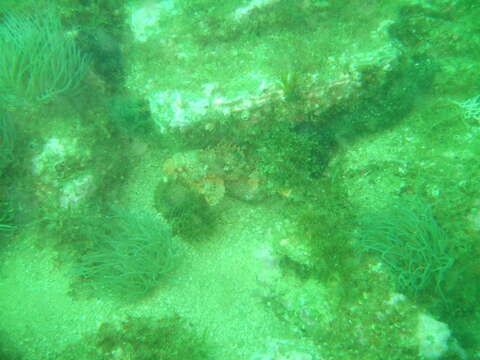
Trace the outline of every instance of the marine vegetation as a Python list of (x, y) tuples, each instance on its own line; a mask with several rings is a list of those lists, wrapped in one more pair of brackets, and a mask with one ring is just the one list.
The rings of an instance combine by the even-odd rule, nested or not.
[(0, 176), (4, 169), (11, 163), (14, 158), (13, 154), (16, 138), (16, 133), (14, 125), (11, 119), (5, 111), (0, 110)]
[(143, 360), (198, 360), (209, 359), (208, 348), (206, 344), (204, 334), (199, 334), (183, 319), (176, 314), (165, 318), (158, 319), (139, 317), (131, 317), (119, 323), (103, 323), (99, 328), (96, 334), (87, 337), (80, 343), (70, 346), (55, 359), (99, 360), (118, 359)]
[(0, 334), (0, 359), (5, 360), (21, 360), (22, 358), (18, 347), (12, 340), (9, 334), (5, 331), (1, 331)]
[(0, 46), (2, 50), (0, 54), (0, 100), (10, 106), (25, 105), (29, 106), (50, 101), (59, 95), (64, 95), (78, 89), (89, 67), (89, 61), (87, 57), (81, 54), (75, 44), (74, 39), (65, 32), (53, 8), (49, 8), (38, 15), (25, 16), (12, 14), (7, 14), (0, 25)]
[(0, 202), (0, 247), (3, 241), (12, 237), (16, 231), (17, 227), (14, 222), (14, 216), (12, 208), (9, 206), (8, 202)]
[(112, 125), (120, 132), (126, 134), (130, 134), (133, 136), (147, 135), (153, 131), (150, 120), (150, 114), (146, 103), (147, 102), (124, 95), (118, 95), (112, 97), (107, 105), (107, 107)]
[(172, 235), (170, 229), (153, 214), (146, 212), (125, 210), (116, 212), (110, 216), (102, 216), (90, 221), (90, 219), (85, 220), (82, 225), (84, 236), (91, 244), (80, 258), (74, 269), (74, 275), (86, 287), (92, 290), (97, 295), (111, 295), (117, 297), (126, 302), (134, 302), (150, 294), (165, 277), (169, 273), (177, 266), (178, 262), (179, 247), (177, 241)]
[(171, 181), (165, 182), (161, 181), (157, 187), (155, 193), (155, 207), (171, 226), (174, 235), (177, 235), (186, 241), (196, 242), (211, 235), (215, 228), (215, 216), (212, 209), (207, 203), (204, 197), (194, 191), (187, 186), (180, 182)]
[(428, 291), (434, 294), (444, 296), (444, 279), (454, 264), (455, 258), (452, 239), (445, 233), (435, 220), (430, 207), (424, 200), (417, 198), (405, 198), (388, 204), (377, 212), (363, 217), (360, 222), (361, 227), (358, 245), (362, 250), (377, 255), (383, 264), (385, 264), (395, 280), (398, 290), (414, 296), (423, 295)]
[(322, 174), (328, 164), (332, 153), (335, 148), (335, 141), (330, 131), (322, 129), (312, 122), (301, 122), (297, 125), (293, 122), (279, 121), (273, 121), (264, 127), (256, 134), (254, 150), (247, 154), (254, 160), (259, 175), (267, 179), (267, 186), (270, 190), (278, 192), (291, 188), (302, 189), (312, 185)]

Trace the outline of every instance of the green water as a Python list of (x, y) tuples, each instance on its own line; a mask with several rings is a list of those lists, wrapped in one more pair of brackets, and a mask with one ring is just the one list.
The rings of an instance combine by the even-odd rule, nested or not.
[(200, 360), (389, 360), (476, 359), (480, 357), (480, 162), (480, 26), (480, 4), (471, 0), (229, 0), (103, 0), (3, 1), (0, 13), (0, 360)]

